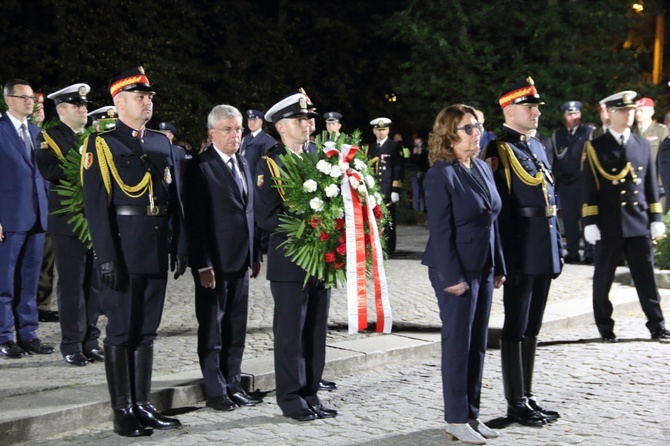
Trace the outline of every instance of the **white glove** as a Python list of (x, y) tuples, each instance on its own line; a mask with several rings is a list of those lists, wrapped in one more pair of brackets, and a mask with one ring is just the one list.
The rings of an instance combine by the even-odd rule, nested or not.
[(395, 192), (392, 192), (391, 195), (391, 199), (392, 203), (396, 203), (400, 201), (399, 193)]
[(666, 229), (664, 223), (659, 221), (660, 222), (652, 222), (650, 226), (651, 234), (651, 238), (657, 238), (665, 234)]
[(601, 239), (600, 231), (597, 225), (593, 224), (587, 225), (584, 229), (584, 237), (587, 242), (591, 244), (594, 244)]

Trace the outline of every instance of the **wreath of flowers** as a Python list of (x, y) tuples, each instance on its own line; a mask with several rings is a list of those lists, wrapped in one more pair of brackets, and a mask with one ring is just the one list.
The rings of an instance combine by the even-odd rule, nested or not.
[[(342, 190), (343, 185), (350, 184), (357, 195), (363, 208), (363, 225), (365, 245), (366, 273), (371, 275), (372, 257), (372, 243), (368, 207), (372, 210), (377, 226), (380, 230), (380, 242), (384, 247), (385, 239), (381, 231), (388, 214), (372, 171), (368, 166), (366, 156), (358, 147), (360, 140), (360, 130), (350, 135), (342, 134), (336, 141), (329, 141), (326, 131), (316, 137), (317, 154), (304, 154), (300, 157), (289, 154), (280, 156), (283, 164), (280, 177), (274, 178), (283, 192), (284, 200), (292, 213), (280, 216), (277, 231), (285, 235), (287, 239), (283, 243), (289, 258), (308, 273), (306, 281), (311, 275), (324, 282), (327, 287), (342, 287), (346, 282), (346, 260), (347, 253), (346, 236), (345, 205)], [(356, 152), (347, 159), (343, 154)]]

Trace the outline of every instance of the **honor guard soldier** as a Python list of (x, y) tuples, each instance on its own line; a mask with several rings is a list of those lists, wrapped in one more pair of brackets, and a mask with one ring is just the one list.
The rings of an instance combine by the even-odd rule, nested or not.
[(584, 167), (585, 175), (585, 189), (582, 216), (585, 225), (584, 236), (591, 243), (596, 243), (594, 264), (593, 291), (593, 301), (595, 322), (604, 342), (617, 342), (612, 315), (613, 308), (608, 296), (621, 253), (625, 254), (642, 308), (648, 320), (647, 325), (653, 339), (670, 342), (670, 331), (666, 330), (660, 304), (660, 297), (655, 279), (652, 240), (664, 235), (665, 227), (662, 221), (662, 209), (659, 200), (655, 169), (649, 143), (642, 137), (631, 132), (636, 106), (634, 102), (636, 91), (622, 91), (603, 100), (609, 114), (610, 122), (608, 132), (586, 144), (587, 162)]
[(177, 135), (177, 131), (175, 126), (172, 124), (168, 122), (160, 122), (158, 128), (159, 132), (160, 132), (166, 135), (172, 144), (174, 140)]
[(312, 277), (305, 280), (306, 272), (289, 258), (283, 246), (284, 236), (276, 232), (280, 217), (290, 211), (283, 199), (281, 190), (273, 178), (280, 176), (280, 169), (283, 165), (280, 156), (301, 156), (310, 132), (308, 121), (318, 115), (308, 110), (308, 97), (302, 93), (293, 93), (266, 111), (265, 120), (274, 123), (282, 141), (269, 151), (258, 164), (256, 171), (257, 179), (254, 212), (257, 225), (270, 235), (267, 257), (267, 278), (271, 283), (271, 291), (275, 303), (273, 323), (277, 403), (285, 416), (298, 421), (307, 421), (319, 418), (334, 418), (338, 411), (324, 406), (317, 395), (325, 363), (325, 351), (331, 290)]
[(254, 109), (245, 110), (245, 114), (247, 121), (247, 126), (250, 132), (242, 140), (240, 148), (240, 154), (245, 157), (252, 172), (253, 173), (259, 160), (267, 150), (275, 146), (275, 139), (262, 130), (263, 120), (263, 113)]
[(66, 363), (77, 366), (85, 366), (90, 361), (104, 361), (104, 355), (99, 343), (100, 332), (97, 323), (100, 312), (100, 304), (96, 274), (93, 268), (93, 257), (92, 250), (78, 238), (78, 233), (70, 222), (71, 215), (62, 212), (65, 206), (61, 203), (63, 199), (54, 188), (67, 179), (62, 166), (62, 162), (71, 150), (81, 151), (82, 142), (79, 135), (84, 131), (88, 119), (87, 112), (89, 85), (82, 83), (77, 83), (46, 96), (55, 102), (59, 120), (57, 125), (43, 131), (38, 139), (41, 150), (35, 151), (36, 162), (44, 178), (50, 182), (48, 226), (53, 248), (58, 276), (57, 298), (60, 315), (61, 337), (60, 351)]
[(341, 134), (341, 123), (342, 115), (337, 112), (332, 111), (324, 114), (323, 117), (326, 123), (326, 129), (328, 134), (329, 140), (337, 141)]
[(655, 102), (650, 98), (644, 97), (636, 101), (637, 108), (635, 114), (636, 125), (632, 127), (632, 132), (641, 136), (649, 142), (651, 149), (652, 158), (657, 176), (657, 180), (659, 188), (659, 195), (662, 206), (667, 209), (665, 201), (665, 191), (660, 177), (659, 148), (664, 139), (670, 135), (668, 127), (663, 124), (654, 122), (653, 118), (655, 111)]
[(90, 136), (82, 160), (83, 188), (86, 212), (95, 255), (94, 264), (99, 271), (102, 312), (108, 319), (104, 344), (106, 373), (113, 411), (114, 431), (122, 436), (142, 436), (151, 434), (147, 427), (155, 429), (181, 428), (179, 420), (162, 416), (150, 403), (153, 345), (162, 314), (167, 281), (168, 255), (176, 278), (186, 269), (186, 236), (182, 234), (183, 222), (181, 199), (181, 159), (165, 135), (145, 128), (152, 116), (154, 92), (143, 69), (139, 67), (127, 71), (110, 81), (110, 92), (120, 115), (115, 129)]
[(389, 135), (391, 120), (384, 117), (372, 119), (371, 124), (377, 141), (367, 151), (368, 162), (374, 169), (375, 175), (391, 217), (383, 231), (387, 237), (386, 253), (390, 256), (395, 252), (396, 242), (396, 205), (400, 200), (400, 195), (404, 173), (403, 147), (399, 143), (389, 139)]
[[(581, 167), (584, 144), (591, 139), (593, 128), (581, 122), (581, 109), (584, 105), (579, 101), (570, 101), (563, 104), (561, 108), (565, 125), (554, 130), (552, 137), (553, 160), (552, 165), (557, 191), (559, 195), (566, 239), (567, 254), (565, 258), (565, 263), (581, 263), (579, 248), (581, 236), (580, 223), (583, 185)], [(588, 264), (592, 256), (587, 244), (585, 250), (585, 260)]]
[(551, 280), (560, 274), (562, 267), (562, 243), (558, 225), (553, 178), (543, 145), (533, 136), (538, 126), (540, 112), (538, 106), (543, 103), (532, 79), (529, 77), (504, 92), (498, 99), (505, 121), (502, 131), (495, 140), (488, 143), (483, 157), (493, 170), (497, 189), (503, 201), (499, 224), (504, 256), (508, 274), (503, 293), (505, 318), (501, 338), (501, 356), (504, 391), (507, 402), (507, 417), (523, 425), (540, 426), (559, 417), (559, 413), (542, 408), (531, 392), (536, 348)]
[(93, 111), (89, 112), (87, 116), (91, 119), (91, 125), (99, 132), (113, 129), (115, 127), (118, 116), (117, 110), (115, 106), (104, 106)]

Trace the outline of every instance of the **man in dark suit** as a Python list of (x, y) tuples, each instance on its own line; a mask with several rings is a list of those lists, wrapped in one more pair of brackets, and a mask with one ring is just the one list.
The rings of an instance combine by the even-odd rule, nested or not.
[[(579, 248), (581, 236), (580, 223), (583, 186), (581, 165), (584, 145), (591, 138), (592, 128), (581, 122), (581, 109), (583, 105), (580, 101), (568, 101), (561, 106), (565, 125), (555, 129), (552, 136), (553, 148), (552, 172), (555, 178), (560, 201), (566, 239), (567, 254), (565, 258), (565, 263), (581, 263)], [(591, 256), (590, 249), (585, 249), (585, 257)]]
[(90, 137), (82, 159), (83, 192), (87, 217), (95, 254), (94, 265), (98, 269), (100, 282), (99, 288), (102, 312), (108, 319), (105, 342), (105, 367), (113, 411), (114, 431), (121, 436), (142, 436), (151, 434), (147, 427), (155, 429), (172, 429), (181, 427), (179, 420), (162, 416), (150, 402), (154, 342), (162, 314), (167, 282), (168, 255), (177, 279), (187, 267), (187, 240), (182, 232), (183, 224), (181, 190), (183, 151), (176, 151), (165, 135), (145, 128), (152, 116), (154, 92), (141, 66), (122, 73), (110, 81), (110, 92), (118, 111), (119, 118), (114, 129)]
[(253, 172), (258, 161), (266, 151), (275, 146), (275, 139), (262, 130), (263, 120), (263, 113), (258, 110), (250, 109), (245, 111), (247, 122), (247, 126), (250, 132), (242, 140), (239, 152), (246, 159), (248, 164)]
[(260, 246), (256, 238), (253, 214), (254, 185), (247, 161), (238, 153), (242, 130), (242, 114), (231, 105), (217, 105), (209, 114), (207, 124), (212, 144), (189, 165), (185, 181), (185, 212), (190, 244), (190, 262), (195, 284), (195, 305), (198, 322), (198, 353), (204, 380), (207, 405), (217, 410), (233, 410), (236, 404), (242, 406), (256, 406), (262, 399), (247, 395), (241, 385), (241, 365), (245, 343), (248, 311), (249, 268), (253, 279), (258, 276), (261, 266)]
[(583, 205), (584, 233), (586, 241), (596, 244), (593, 283), (593, 301), (595, 321), (604, 343), (618, 342), (614, 330), (613, 309), (608, 297), (621, 252), (625, 254), (642, 308), (648, 320), (647, 325), (653, 340), (670, 341), (670, 332), (665, 327), (664, 319), (660, 306), (660, 297), (655, 279), (652, 240), (665, 234), (665, 227), (662, 221), (662, 209), (659, 199), (654, 162), (649, 143), (642, 137), (631, 132), (636, 106), (634, 102), (636, 91), (622, 91), (603, 100), (609, 112), (610, 125), (606, 133), (587, 144), (586, 149), (588, 162), (585, 166), (585, 201)]
[(539, 105), (543, 104), (532, 79), (528, 77), (504, 92), (498, 100), (504, 115), (505, 123), (497, 139), (489, 143), (483, 157), (492, 168), (497, 188), (502, 200), (502, 208), (499, 220), (500, 232), (508, 275), (503, 294), (505, 318), (501, 338), (501, 358), (504, 390), (507, 403), (507, 417), (523, 425), (540, 426), (560, 417), (557, 412), (543, 408), (531, 392), (537, 342), (551, 281), (560, 274), (562, 267), (562, 240), (559, 232), (553, 179), (543, 146), (534, 136), (539, 123)]
[(304, 93), (294, 93), (271, 107), (265, 115), (266, 120), (274, 123), (282, 142), (277, 145), (258, 163), (256, 172), (257, 186), (254, 208), (256, 222), (259, 227), (270, 234), (267, 262), (267, 279), (271, 281), (271, 290), (275, 304), (273, 322), (275, 367), (277, 402), (284, 415), (298, 421), (307, 421), (319, 418), (331, 418), (337, 416), (337, 411), (324, 406), (317, 395), (325, 363), (325, 351), (331, 290), (312, 277), (305, 282), (306, 272), (287, 257), (285, 248), (280, 245), (286, 240), (281, 234), (275, 233), (281, 215), (289, 213), (289, 207), (283, 201), (281, 191), (275, 185), (273, 178), (279, 175), (279, 169), (283, 164), (279, 156), (301, 156), (310, 133), (309, 120), (317, 115), (308, 110), (308, 99)]
[(373, 132), (376, 137), (376, 141), (367, 153), (368, 163), (373, 167), (380, 190), (389, 211), (390, 217), (384, 231), (387, 238), (386, 252), (390, 257), (395, 252), (396, 242), (396, 205), (400, 200), (400, 195), (404, 173), (403, 145), (388, 138), (391, 120), (387, 118), (381, 117), (373, 119), (370, 123), (373, 127)]
[[(47, 184), (34, 162), (34, 151), (39, 128), (26, 119), (32, 114), (35, 99), (33, 91), (27, 81), (15, 79), (5, 83), (3, 91), (8, 110), (0, 119), (0, 217), (0, 355), (14, 359), (30, 354), (48, 354), (53, 352), (53, 348), (42, 343), (37, 336), (38, 316), (36, 297), (44, 246), (47, 223)], [(13, 328), (16, 328), (17, 342), (14, 342)]]
[(86, 366), (89, 361), (104, 361), (104, 355), (98, 341), (100, 334), (97, 323), (100, 312), (100, 302), (97, 288), (97, 278), (93, 269), (93, 252), (88, 246), (79, 240), (78, 235), (68, 221), (72, 216), (61, 211), (65, 207), (61, 203), (62, 198), (55, 189), (66, 178), (61, 165), (62, 161), (71, 150), (79, 150), (81, 145), (79, 134), (83, 132), (88, 119), (87, 114), (88, 94), (91, 88), (86, 84), (80, 83), (69, 86), (47, 96), (55, 102), (59, 120), (58, 124), (42, 132), (38, 141), (41, 149), (35, 152), (36, 160), (41, 173), (50, 182), (48, 226), (58, 271), (58, 288), (57, 292), (60, 316), (61, 336), (60, 351), (66, 363), (77, 366)]

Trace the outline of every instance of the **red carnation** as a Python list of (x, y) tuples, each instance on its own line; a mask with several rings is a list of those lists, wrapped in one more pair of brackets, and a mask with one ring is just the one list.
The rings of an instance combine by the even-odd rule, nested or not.
[(331, 263), (335, 262), (336, 258), (336, 256), (335, 254), (331, 252), (327, 252), (324, 256), (324, 261), (327, 263)]
[(321, 241), (325, 241), (329, 239), (330, 237), (330, 236), (327, 232), (323, 231), (321, 231), (319, 237)]
[(333, 267), (335, 270), (339, 270), (343, 268), (344, 266), (344, 262), (338, 262), (334, 263)]
[(345, 243), (346, 241), (346, 232), (342, 232), (339, 237), (338, 240), (339, 243)]
[(342, 218), (336, 218), (335, 221), (335, 229), (339, 231), (343, 229), (345, 224), (345, 220)]
[(320, 226), (322, 222), (322, 218), (318, 216), (312, 216), (309, 222), (310, 226), (315, 229), (319, 227)]
[(379, 205), (378, 205), (373, 208), (373, 213), (376, 219), (379, 220), (381, 219), (383, 214)]
[(341, 244), (336, 248), (336, 252), (341, 255), (346, 255), (346, 244)]

